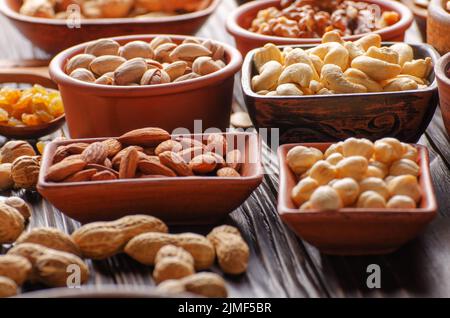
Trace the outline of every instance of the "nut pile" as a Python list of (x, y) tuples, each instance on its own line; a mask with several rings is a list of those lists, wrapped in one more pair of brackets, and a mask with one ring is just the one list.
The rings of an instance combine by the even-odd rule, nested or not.
[(5, 191), (14, 188), (23, 188), (29, 190), (34, 190), (37, 183), (39, 174), (41, 157), (36, 155), (36, 153), (34, 149), (28, 142), (20, 140), (14, 140), (6, 143), (0, 150), (0, 191)]
[(188, 137), (178, 136), (171, 138), (168, 132), (159, 128), (144, 128), (131, 131), (117, 138), (89, 144), (85, 143), (74, 143), (58, 147), (53, 158), (53, 164), (48, 169), (45, 177), (48, 182), (72, 182), (95, 181), (137, 178), (172, 177), (202, 176), (239, 177), (243, 157), (239, 149), (229, 149), (229, 141), (221, 134), (212, 134), (208, 136), (204, 144), (202, 139), (192, 139)]
[(180, 43), (175, 43), (169, 36), (158, 36), (149, 43), (142, 41), (135, 41), (129, 42), (122, 46), (114, 40), (108, 39), (100, 39), (88, 45), (83, 54), (76, 55), (67, 62), (65, 68), (66, 73), (73, 78), (83, 81), (104, 85), (131, 86), (164, 84), (189, 80), (213, 73), (225, 67), (223, 46), (210, 40), (201, 41), (195, 38), (189, 38)]
[(32, 126), (38, 125), (50, 122), (56, 118), (64, 114), (64, 108), (59, 91), (49, 90), (39, 85), (35, 85), (32, 87), (24, 90), (7, 87), (0, 88), (0, 125), (17, 127)]
[(353, 35), (367, 33), (395, 24), (400, 20), (399, 14), (392, 11), (386, 11), (381, 14), (382, 10), (378, 5), (361, 2), (342, 0), (327, 1), (315, 0), (287, 0), (280, 3), (281, 8), (271, 7), (259, 11), (256, 17), (253, 21), (249, 30), (256, 33), (273, 36), (295, 38), (313, 38), (322, 37), (326, 32), (335, 30), (342, 35)]
[(291, 196), (295, 204), (300, 207), (300, 211), (313, 210), (336, 210), (346, 207), (369, 208), (397, 208), (406, 209), (415, 208), (420, 202), (422, 194), (418, 181), (420, 170), (418, 163), (418, 151), (413, 145), (402, 143), (394, 138), (385, 138), (378, 140), (374, 143), (366, 139), (349, 138), (344, 141), (331, 145), (323, 154), (319, 149), (300, 146), (296, 146), (289, 151), (286, 159), (288, 165), (293, 172), (301, 178), (298, 184), (292, 189)]
[(415, 59), (412, 47), (404, 43), (397, 43), (388, 47), (381, 47), (381, 37), (377, 34), (369, 34), (353, 42), (345, 42), (336, 31), (330, 31), (323, 36), (321, 45), (305, 50), (298, 48), (287, 47), (282, 52), (276, 45), (268, 44), (256, 51), (253, 61), (258, 73), (252, 79), (252, 88), (257, 94), (271, 96), (290, 96), (365, 93), (370, 92), (385, 92), (413, 90), (426, 88), (429, 84), (427, 79), (433, 67), (431, 58)]
[(223, 278), (217, 274), (197, 271), (209, 269), (217, 259), (218, 265), (225, 273), (236, 275), (244, 273), (248, 267), (249, 249), (236, 227), (225, 225), (216, 227), (207, 236), (191, 233), (169, 234), (167, 226), (159, 219), (145, 215), (133, 215), (109, 222), (96, 222), (84, 225), (69, 235), (55, 228), (35, 228), (28, 232), (24, 232), (24, 219), (17, 209), (0, 202), (0, 243), (15, 243), (6, 255), (0, 255), (0, 298), (17, 294), (19, 286), (26, 281), (42, 283), (51, 287), (67, 286), (70, 282), (70, 271), (67, 270), (69, 265), (77, 265), (80, 271), (80, 284), (86, 283), (89, 278), (89, 269), (82, 258), (102, 260), (124, 252), (140, 263), (154, 266), (153, 276), (161, 292), (173, 294), (189, 292), (208, 297), (227, 297), (227, 290)]
[(209, 6), (211, 0), (115, 0), (25, 0), (20, 9), (21, 14), (35, 17), (59, 19), (65, 19), (69, 18), (73, 8), (77, 8), (77, 13), (79, 13), (81, 19), (116, 18), (120, 18), (133, 17), (137, 18), (170, 16), (202, 10)]

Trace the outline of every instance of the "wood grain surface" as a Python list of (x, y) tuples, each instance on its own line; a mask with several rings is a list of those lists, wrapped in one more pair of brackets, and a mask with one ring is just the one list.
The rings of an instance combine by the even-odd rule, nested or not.
[[(431, 170), (439, 206), (439, 216), (419, 237), (392, 255), (364, 257), (332, 257), (321, 254), (314, 248), (296, 237), (281, 221), (276, 210), (276, 200), (278, 185), (278, 166), (273, 152), (264, 147), (264, 156), (266, 172), (263, 184), (257, 188), (247, 201), (230, 215), (228, 222), (237, 226), (250, 246), (251, 258), (247, 273), (238, 277), (226, 277), (231, 297), (413, 297), (450, 296), (450, 247), (448, 243), (450, 239), (450, 155), (449, 138), (445, 131), (439, 109), (419, 142), (430, 149)], [(99, 287), (109, 285), (154, 285), (151, 275), (151, 268), (138, 264), (126, 256), (120, 255), (104, 261), (88, 261), (92, 274), (88, 284)], [(44, 59), (49, 57), (33, 47), (0, 16), (0, 59)], [(26, 193), (21, 191), (17, 193), (33, 204), (34, 214), (29, 228), (40, 226), (57, 227), (70, 233), (79, 225), (59, 212), (36, 193)], [(231, 37), (225, 32), (224, 25), (227, 15), (237, 4), (232, 0), (224, 0), (218, 10), (201, 30), (198, 35), (232, 43)], [(367, 275), (366, 270), (368, 264), (378, 264), (381, 268), (381, 289), (367, 289), (366, 284)], [(245, 109), (239, 83), (236, 79), (234, 111)], [(423, 41), (415, 24), (407, 33), (407, 41), (415, 43)], [(171, 228), (175, 232), (188, 231), (206, 233), (210, 228), (201, 227)], [(41, 285), (25, 285), (23, 292), (42, 289)], [(2, 254), (9, 246), (3, 246)], [(63, 131), (54, 135), (68, 134)], [(221, 273), (217, 267), (213, 271)]]

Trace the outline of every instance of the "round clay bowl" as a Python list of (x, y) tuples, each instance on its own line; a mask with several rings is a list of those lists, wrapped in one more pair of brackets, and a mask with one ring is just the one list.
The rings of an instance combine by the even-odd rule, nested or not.
[(440, 102), (440, 106), (443, 118), (444, 123), (448, 134), (450, 137), (450, 79), (447, 75), (450, 71), (450, 52), (441, 58), (438, 62), (435, 67), (435, 71), (437, 79), (438, 85)]
[(427, 8), (424, 8), (415, 4), (415, 0), (402, 0), (401, 2), (407, 6), (412, 12), (420, 30), (423, 36), (426, 36), (427, 13)]
[[(248, 30), (253, 20), (259, 11), (266, 8), (279, 5), (279, 0), (263, 0), (259, 1), (255, 1), (242, 5), (229, 16), (226, 27), (228, 31), (235, 39), (238, 50), (244, 55), (249, 51), (255, 48), (261, 47), (268, 43), (273, 43), (277, 45), (296, 44), (304, 44), (321, 43), (321, 38), (288, 38), (264, 35), (255, 33)], [(402, 41), (406, 30), (410, 27), (413, 21), (413, 16), (410, 10), (405, 6), (397, 2), (384, 0), (365, 0), (361, 1), (379, 5), (385, 11), (395, 11), (399, 13), (401, 17), (400, 21), (394, 25), (373, 32), (379, 34), (384, 41)], [(365, 35), (363, 34), (357, 35), (344, 37), (345, 40), (355, 40)]]
[[(65, 118), (64, 114), (48, 123), (34, 126), (18, 127), (13, 127), (0, 125), (0, 134), (8, 138), (25, 139), (35, 139), (52, 133), (59, 129), (64, 124)], [(12, 71), (8, 73), (0, 71), (0, 83), (19, 83), (38, 84), (50, 89), (57, 89), (55, 83), (45, 76), (25, 71)]]
[[(240, 70), (242, 62), (242, 56), (237, 50), (227, 44), (221, 43), (225, 49), (226, 67), (214, 73), (195, 79), (182, 82), (148, 86), (129, 87), (125, 86), (111, 86), (101, 85), (79, 81), (68, 76), (63, 70), (68, 59), (77, 54), (83, 52), (88, 43), (84, 43), (66, 50), (57, 55), (50, 63), (50, 75), (57, 84), (61, 93), (64, 104), (69, 131), (72, 138), (77, 138), (117, 136), (134, 129), (145, 127), (160, 127), (170, 132), (177, 128), (184, 128), (191, 132), (214, 127), (223, 131), (229, 127), (234, 81), (234, 74)], [(122, 44), (136, 40), (150, 41), (155, 35), (139, 35), (112, 38)], [(176, 36), (168, 35), (175, 41), (181, 43), (187, 36)]]
[(443, 6), (444, 2), (443, 0), (431, 0), (428, 10), (427, 31), (427, 42), (436, 48), (441, 55), (445, 54), (450, 51), (450, 13), (445, 10)]
[(196, 33), (206, 21), (210, 15), (214, 12), (221, 0), (211, 0), (210, 5), (206, 9), (191, 13), (167, 17), (135, 18), (99, 19), (89, 19), (81, 20), (80, 28), (69, 28), (64, 20), (32, 17), (18, 14), (22, 0), (0, 0), (0, 10), (18, 30), (36, 46), (53, 55), (65, 49), (74, 45), (99, 38), (123, 35), (166, 33), (192, 35)]

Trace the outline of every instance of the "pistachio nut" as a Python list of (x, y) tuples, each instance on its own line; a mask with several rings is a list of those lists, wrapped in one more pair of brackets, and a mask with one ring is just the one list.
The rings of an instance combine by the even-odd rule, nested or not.
[(95, 56), (90, 54), (78, 54), (69, 59), (65, 67), (65, 71), (69, 74), (74, 70), (78, 68), (83, 68), (88, 69), (90, 64), (95, 58)]
[(109, 39), (99, 39), (87, 45), (85, 52), (87, 54), (91, 54), (95, 56), (108, 55), (118, 55), (120, 46), (116, 41)]
[(148, 59), (152, 59), (154, 57), (154, 53), (152, 48), (151, 48), (149, 43), (142, 41), (134, 41), (127, 43), (123, 46), (120, 48), (119, 52), (120, 56), (121, 56), (128, 60), (133, 58), (140, 57)]
[(95, 75), (100, 76), (104, 74), (109, 72), (113, 72), (116, 68), (125, 62), (126, 62), (126, 59), (122, 57), (114, 55), (105, 55), (97, 57), (90, 63), (89, 67), (90, 69)]
[(114, 77), (116, 85), (126, 85), (132, 83), (139, 83), (141, 79), (143, 74), (147, 71), (147, 64), (144, 58), (134, 58), (127, 61), (118, 67), (114, 72)]

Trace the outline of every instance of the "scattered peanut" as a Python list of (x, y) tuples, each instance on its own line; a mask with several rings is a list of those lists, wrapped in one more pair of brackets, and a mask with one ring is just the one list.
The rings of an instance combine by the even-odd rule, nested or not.
[(182, 293), (187, 292), (207, 297), (225, 298), (228, 294), (226, 287), (225, 282), (222, 277), (214, 273), (203, 272), (205, 273), (199, 273), (185, 277), (179, 280), (168, 280), (160, 284), (157, 289), (158, 291), (169, 294), (178, 294)]
[(172, 245), (164, 245), (157, 253), (155, 259), (155, 265), (153, 273), (153, 276), (157, 284), (170, 279), (179, 279), (191, 275), (195, 273), (194, 266), (194, 260), (190, 253), (183, 249), (183, 248)]

